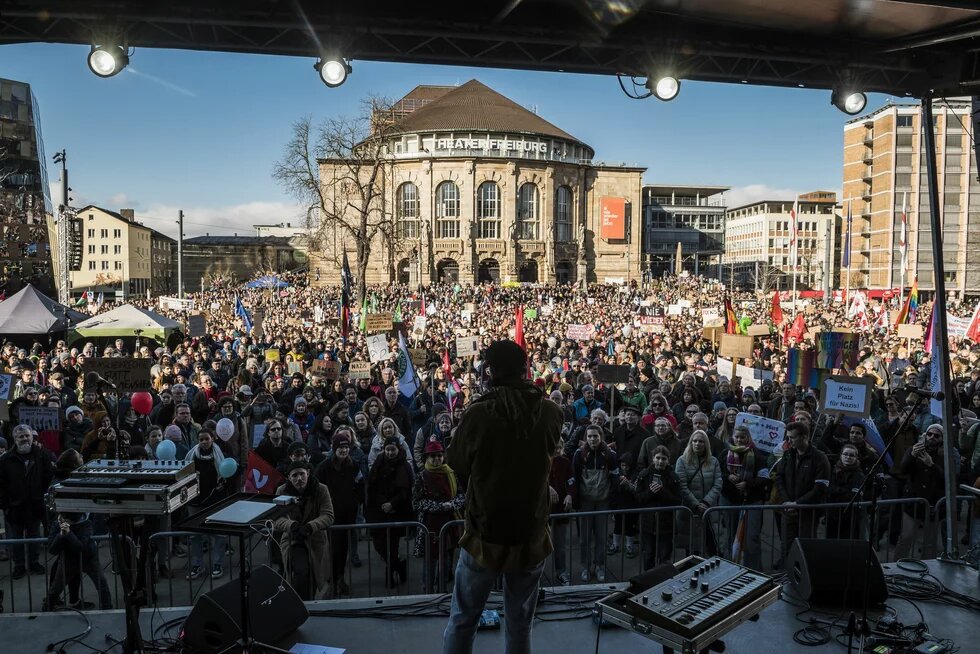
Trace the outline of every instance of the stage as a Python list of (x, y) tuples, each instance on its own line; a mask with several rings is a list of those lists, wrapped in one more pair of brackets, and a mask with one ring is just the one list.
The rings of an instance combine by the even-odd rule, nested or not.
[[(276, 645), (287, 649), (298, 642), (345, 648), (348, 654), (383, 652), (387, 654), (410, 654), (439, 652), (449, 604), (449, 596), (428, 595), (407, 597), (308, 602), (311, 617), (299, 630)], [(533, 651), (537, 654), (565, 654), (595, 651), (597, 629), (587, 613), (596, 599), (626, 584), (547, 589), (533, 631)], [(783, 599), (764, 610), (759, 621), (742, 624), (724, 638), (728, 652), (750, 652), (754, 654), (782, 654), (795, 651), (842, 652), (841, 645), (833, 641), (812, 648), (794, 644), (793, 635), (805, 625), (795, 618), (800, 602), (786, 591)], [(12, 614), (0, 616), (0, 640), (4, 653), (43, 653), (48, 643), (80, 633), (85, 627), (85, 620), (77, 613)], [(961, 652), (973, 652), (980, 632), (980, 616), (976, 612), (931, 601), (916, 601), (934, 637), (952, 640)], [(974, 598), (978, 598), (978, 573), (973, 568), (934, 560), (926, 562), (930, 572), (947, 588)], [(647, 639), (614, 626), (601, 629), (599, 653), (660, 652), (662, 647)], [(124, 634), (123, 611), (88, 612), (93, 629), (82, 642), (98, 650), (109, 649), (106, 633), (119, 640)], [(143, 610), (141, 617), (144, 638), (152, 640), (151, 624), (161, 638), (160, 624), (187, 615), (189, 608)], [(493, 630), (479, 632), (474, 650), (478, 654), (503, 652), (503, 631)], [(905, 600), (890, 598), (887, 604), (898, 612), (898, 620), (908, 626), (920, 621), (914, 607)], [(885, 574), (917, 575), (899, 570), (894, 564), (884, 564)], [(74, 643), (67, 652), (92, 651)], [(168, 633), (176, 636), (177, 627)]]

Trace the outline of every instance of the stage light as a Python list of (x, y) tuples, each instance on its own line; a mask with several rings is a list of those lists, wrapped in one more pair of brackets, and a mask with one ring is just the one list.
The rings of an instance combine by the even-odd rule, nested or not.
[(99, 77), (107, 78), (115, 75), (128, 65), (129, 59), (125, 49), (120, 46), (93, 46), (87, 60), (90, 70)]
[(680, 86), (680, 80), (672, 76), (665, 76), (656, 80), (656, 82), (652, 91), (655, 97), (663, 101), (669, 101), (674, 99), (679, 94)]
[(342, 85), (352, 71), (350, 64), (343, 58), (337, 57), (335, 58), (321, 59), (313, 66), (318, 72), (323, 83), (328, 87), (333, 88)]
[(835, 89), (832, 93), (831, 98), (831, 103), (843, 112), (849, 115), (854, 115), (860, 113), (865, 109), (867, 102), (867, 97), (863, 92), (855, 91), (847, 91)]

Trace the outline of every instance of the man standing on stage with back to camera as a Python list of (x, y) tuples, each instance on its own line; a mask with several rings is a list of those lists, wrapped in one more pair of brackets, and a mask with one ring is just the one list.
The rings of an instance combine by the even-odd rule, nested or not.
[(449, 464), (466, 483), (465, 527), (455, 577), (450, 619), (444, 634), (444, 654), (470, 654), (481, 614), (498, 576), (503, 575), (506, 654), (523, 654), (531, 652), (531, 628), (536, 604), (538, 584), (546, 557), (553, 551), (548, 525), (550, 504), (548, 483), (551, 459), (559, 439), (563, 420), (561, 409), (526, 379), (526, 354), (515, 342), (503, 340), (492, 343), (485, 356), (491, 388), (465, 411), (447, 452)]

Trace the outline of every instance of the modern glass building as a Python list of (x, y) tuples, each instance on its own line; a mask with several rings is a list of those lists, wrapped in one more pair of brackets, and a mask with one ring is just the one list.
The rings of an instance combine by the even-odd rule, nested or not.
[(46, 220), (52, 209), (38, 103), (27, 83), (0, 78), (0, 227), (0, 284), (8, 295), (19, 290), (24, 283), (32, 283), (45, 293), (53, 296), (55, 292)]

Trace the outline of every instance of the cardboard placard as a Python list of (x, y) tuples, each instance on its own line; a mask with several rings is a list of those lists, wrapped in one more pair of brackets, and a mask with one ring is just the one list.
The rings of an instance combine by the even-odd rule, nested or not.
[(753, 346), (754, 340), (752, 336), (729, 334), (722, 334), (718, 353), (722, 356), (734, 358), (748, 358), (753, 356)]
[(390, 353), (386, 334), (374, 334), (367, 337), (367, 344), (371, 363), (378, 363), (387, 359)]
[(524, 308), (524, 319), (528, 320), (532, 320), (538, 318), (538, 312), (537, 308)]
[(854, 417), (865, 418), (869, 417), (872, 402), (873, 380), (865, 377), (853, 377), (833, 375), (824, 381), (824, 390), (821, 394), (821, 411)]
[(194, 337), (203, 337), (207, 334), (206, 320), (204, 315), (200, 313), (189, 315), (188, 320), (188, 324), (189, 336)]
[(424, 338), (427, 325), (427, 318), (424, 316), (416, 316), (414, 320), (413, 327), (411, 333), (411, 338), (414, 340), (420, 341)]
[(365, 328), (367, 333), (373, 333), (386, 332), (392, 330), (393, 321), (393, 317), (391, 313), (380, 313), (370, 314), (366, 315)]
[(265, 351), (264, 355), (266, 361), (274, 362), (280, 360), (280, 350), (273, 348)]
[(736, 415), (735, 427), (744, 426), (748, 428), (751, 434), (757, 450), (771, 454), (776, 448), (780, 447), (785, 437), (785, 424), (780, 421), (747, 413), (740, 413)]
[(621, 365), (599, 364), (597, 368), (595, 377), (597, 382), (607, 384), (623, 384), (628, 381), (631, 365)]
[(39, 431), (57, 431), (61, 429), (60, 408), (56, 407), (38, 406), (28, 406), (24, 405), (20, 407), (18, 414), (19, 424), (26, 424)]
[(340, 376), (341, 365), (338, 361), (316, 360), (314, 370), (320, 372), (326, 380), (337, 380)]
[(428, 351), (424, 348), (408, 348), (409, 355), (413, 365), (417, 368), (421, 368), (424, 367), (428, 358)]
[(287, 370), (290, 375), (298, 372), (303, 374), (304, 370), (304, 365), (303, 361), (287, 361)]
[(13, 385), (13, 376), (10, 374), (0, 374), (0, 401), (9, 401)]
[(924, 330), (922, 325), (914, 324), (902, 324), (898, 326), (897, 333), (899, 337), (909, 339), (922, 339), (924, 335)]
[(717, 324), (721, 324), (723, 321), (717, 308), (702, 308), (701, 311), (703, 326), (708, 327)]
[(588, 324), (584, 325), (580, 324), (568, 324), (566, 331), (566, 338), (573, 340), (589, 340), (593, 337), (594, 331), (594, 325)]
[(115, 386), (116, 390), (121, 393), (151, 390), (150, 370), (153, 362), (149, 359), (125, 358), (92, 358), (85, 361), (83, 367), (83, 374), (94, 372)]
[(706, 340), (714, 342), (718, 340), (724, 332), (724, 328), (721, 324), (716, 326), (705, 326), (702, 331), (702, 337)]
[(748, 325), (746, 332), (747, 336), (758, 337), (764, 336), (768, 337), (770, 334), (770, 329), (768, 325)]
[(371, 364), (368, 362), (362, 362), (358, 361), (356, 362), (351, 362), (348, 369), (348, 377), (353, 380), (362, 379), (369, 379), (371, 376)]
[(479, 352), (479, 336), (457, 336), (455, 340), (457, 356), (461, 357), (468, 356), (476, 356)]

